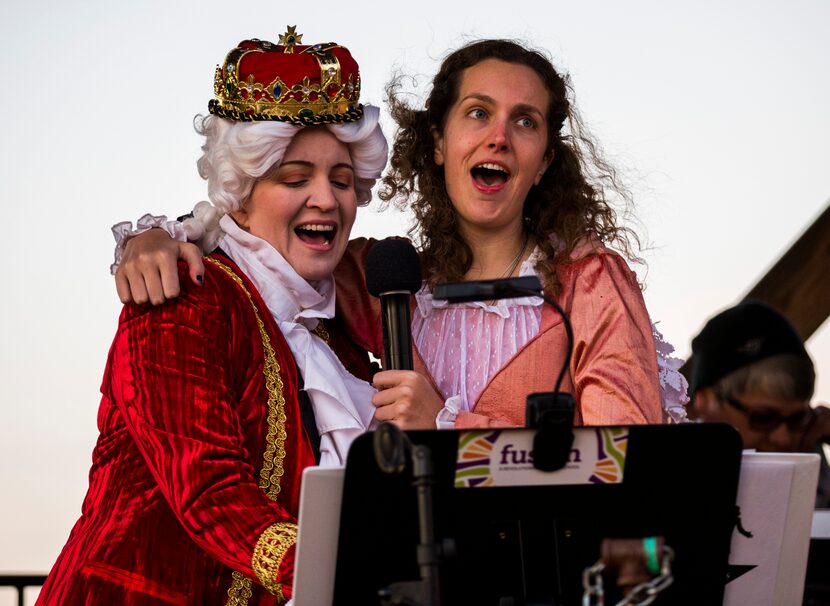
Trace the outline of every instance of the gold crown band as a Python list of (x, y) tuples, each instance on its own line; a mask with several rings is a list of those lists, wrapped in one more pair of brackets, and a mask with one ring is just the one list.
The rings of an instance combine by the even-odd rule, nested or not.
[(335, 114), (294, 115), (287, 113), (283, 115), (272, 114), (268, 115), (263, 114), (251, 115), (242, 110), (224, 108), (217, 100), (210, 100), (208, 108), (210, 113), (217, 116), (237, 121), (278, 121), (289, 122), (293, 124), (307, 126), (353, 122), (363, 118), (363, 105), (358, 105), (354, 110)]

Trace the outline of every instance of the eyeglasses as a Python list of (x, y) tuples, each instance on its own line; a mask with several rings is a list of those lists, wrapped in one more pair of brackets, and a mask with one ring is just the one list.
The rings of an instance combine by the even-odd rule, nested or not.
[(749, 407), (731, 396), (722, 398), (733, 407), (747, 415), (750, 428), (756, 431), (771, 432), (775, 430), (784, 422), (790, 431), (797, 431), (803, 428), (813, 413), (812, 409), (808, 407), (797, 411), (789, 415), (783, 415), (777, 411), (769, 408), (763, 408)]

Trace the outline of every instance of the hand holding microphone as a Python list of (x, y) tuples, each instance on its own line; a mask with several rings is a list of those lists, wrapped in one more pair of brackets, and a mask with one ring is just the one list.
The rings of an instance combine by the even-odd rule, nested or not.
[(412, 353), (410, 311), (410, 297), (420, 289), (422, 281), (420, 262), (417, 252), (409, 241), (400, 239), (387, 239), (379, 242), (369, 251), (365, 263), (366, 286), (370, 294), (381, 299), (384, 352), (383, 366), (385, 370), (412, 370)]
[(372, 383), (379, 391), (372, 397), (372, 403), (376, 406), (375, 419), (380, 422), (385, 421), (393, 422), (402, 429), (436, 429), (436, 416), (444, 406), (444, 400), (435, 390), (427, 378), (415, 371), (391, 370), (377, 373)]
[(368, 253), (365, 266), (367, 290), (381, 301), (384, 350), (383, 371), (375, 374), (374, 385), (378, 390), (372, 401), (377, 408), (375, 418), (379, 421), (393, 421), (402, 429), (435, 428), (435, 417), (444, 405), (443, 399), (435, 390), (427, 378), (413, 370), (410, 307), (411, 296), (421, 288), (422, 281), (419, 254), (408, 240), (389, 239), (378, 242)]

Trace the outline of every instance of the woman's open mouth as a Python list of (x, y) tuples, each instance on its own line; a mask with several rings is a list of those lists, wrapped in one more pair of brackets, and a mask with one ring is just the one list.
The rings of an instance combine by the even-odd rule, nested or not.
[(294, 232), (302, 242), (318, 249), (326, 249), (330, 248), (337, 232), (337, 226), (333, 223), (307, 223), (294, 228)]
[(507, 182), (510, 178), (510, 174), (507, 168), (498, 164), (486, 162), (474, 166), (471, 170), (471, 174), (475, 187), (481, 191), (487, 193), (491, 193), (500, 190)]

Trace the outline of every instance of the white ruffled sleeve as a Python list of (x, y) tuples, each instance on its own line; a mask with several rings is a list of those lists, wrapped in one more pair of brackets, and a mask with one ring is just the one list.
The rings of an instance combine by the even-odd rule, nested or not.
[(148, 213), (137, 219), (135, 229), (131, 221), (126, 221), (115, 224), (111, 229), (116, 243), (114, 254), (114, 261), (110, 268), (111, 274), (115, 274), (121, 262), (126, 244), (133, 237), (154, 228), (163, 229), (172, 239), (183, 242), (188, 241), (198, 245), (205, 255), (215, 249), (222, 234), (219, 222), (224, 213), (205, 200), (197, 203), (192, 212), (192, 216), (187, 218), (182, 222), (175, 220), (168, 220), (165, 215), (155, 216)]
[(657, 354), (658, 369), (662, 403), (664, 411), (675, 423), (688, 422), (686, 407), (689, 401), (688, 393), (688, 384), (686, 378), (679, 372), (685, 360), (671, 355), (676, 349), (667, 341), (652, 322), (652, 328)]
[(447, 399), (444, 406), (438, 413), (436, 417), (436, 429), (455, 429), (455, 423), (459, 410), (461, 398), (460, 394)]
[(114, 254), (114, 261), (110, 268), (111, 274), (115, 274), (121, 262), (127, 241), (133, 237), (154, 228), (164, 229), (174, 240), (186, 241), (187, 237), (182, 223), (175, 220), (168, 220), (165, 215), (155, 216), (148, 213), (137, 219), (135, 229), (131, 221), (124, 221), (113, 225), (111, 229), (116, 243)]

